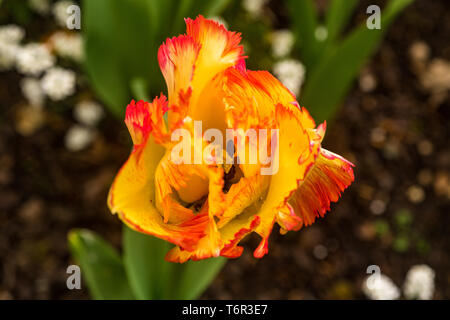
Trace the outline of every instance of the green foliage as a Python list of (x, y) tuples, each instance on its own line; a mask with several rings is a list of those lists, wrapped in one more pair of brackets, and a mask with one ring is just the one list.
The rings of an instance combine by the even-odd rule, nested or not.
[(412, 214), (409, 210), (405, 209), (404, 209), (397, 211), (395, 214), (395, 220), (396, 224), (399, 229), (404, 229), (408, 230), (413, 220), (413, 218)]
[(167, 284), (171, 282), (170, 273), (174, 265), (164, 260), (165, 255), (171, 246), (168, 242), (160, 240), (132, 230), (124, 225), (123, 231), (124, 261), (130, 284), (138, 299), (161, 299), (167, 296), (170, 292), (170, 288)]
[(99, 236), (88, 230), (74, 230), (69, 233), (69, 247), (74, 258), (80, 266), (82, 270), (82, 275), (86, 282), (93, 298), (98, 299), (133, 299), (134, 297), (129, 287), (124, 268), (121, 258), (114, 248), (113, 248)]
[(139, 299), (144, 300), (167, 299), (196, 299), (201, 295), (222, 268), (226, 262), (226, 258), (215, 258), (199, 261), (191, 261), (183, 264), (169, 263), (164, 260), (165, 254), (174, 246), (167, 242), (132, 230), (124, 225), (123, 236), (123, 261), (119, 254), (105, 241), (93, 232), (88, 230), (72, 230), (69, 235), (69, 244), (72, 255), (81, 268), (83, 277), (94, 299)]
[(292, 28), (297, 40), (296, 43), (301, 49), (302, 55), (302, 61), (308, 69), (312, 67), (315, 64), (317, 55), (320, 51), (321, 43), (315, 38), (315, 33), (319, 24), (318, 18), (314, 2), (311, 0), (288, 0), (289, 11), (292, 13)]
[(9, 16), (17, 23), (23, 26), (28, 25), (32, 17), (32, 13), (29, 8), (28, 4), (24, 1), (11, 0), (7, 1), (0, 0), (0, 21), (2, 24), (7, 21)]
[(424, 238), (419, 238), (416, 243), (416, 248), (417, 252), (423, 255), (428, 254), (431, 248), (431, 247), (428, 241)]
[(195, 299), (200, 296), (220, 271), (227, 261), (227, 259), (220, 256), (219, 258), (215, 258), (198, 261), (191, 261), (184, 264), (187, 266), (181, 265), (176, 265), (174, 270), (172, 272), (177, 278), (174, 288), (174, 294), (170, 296), (173, 299)]
[(123, 231), (124, 257), (124, 261), (130, 284), (135, 294), (138, 299), (195, 299), (199, 297), (218, 273), (227, 260), (223, 258), (215, 258), (199, 261), (192, 261), (182, 264), (177, 264), (166, 262), (163, 258), (173, 245), (165, 241), (134, 231), (125, 226)]
[(377, 235), (381, 237), (386, 235), (390, 232), (390, 228), (389, 224), (386, 220), (382, 219), (380, 219), (375, 222), (375, 230)]
[(405, 252), (409, 249), (410, 245), (410, 240), (407, 234), (401, 234), (395, 238), (393, 245), (394, 250), (401, 253)]
[(160, 72), (157, 57), (157, 51), (162, 42), (168, 37), (178, 35), (184, 31), (184, 23), (183, 18), (196, 16), (201, 13), (207, 17), (218, 14), (227, 4), (229, 0), (196, 1), (190, 0), (91, 0), (83, 0), (83, 28), (85, 43), (86, 57), (85, 68), (94, 89), (107, 106), (117, 117), (122, 118), (126, 105), (132, 98), (132, 86), (138, 78), (140, 84), (146, 91), (146, 96), (155, 96), (163, 89), (163, 78)]
[(400, 12), (408, 5), (414, 0), (391, 0), (381, 14), (381, 29), (368, 29), (365, 22), (359, 27), (352, 31), (341, 41), (341, 32), (356, 6), (356, 1), (332, 0), (326, 16), (326, 23), (328, 35), (328, 39), (321, 41), (314, 36), (319, 25), (317, 14), (313, 8), (313, 0), (288, 0), (289, 10), (292, 14), (293, 27), (298, 39), (297, 43), (301, 58), (306, 65), (307, 73), (306, 83), (300, 101), (300, 105), (305, 105), (317, 121), (321, 121), (332, 118), (351, 86), (360, 69), (375, 52), (388, 28)]

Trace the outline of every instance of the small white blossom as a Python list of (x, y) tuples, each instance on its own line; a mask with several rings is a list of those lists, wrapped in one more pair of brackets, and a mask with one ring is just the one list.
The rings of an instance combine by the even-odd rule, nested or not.
[(16, 58), (20, 48), (19, 46), (15, 44), (7, 43), (0, 41), (0, 71), (3, 71), (8, 70), (12, 68), (16, 62)]
[(76, 76), (74, 72), (70, 70), (64, 69), (59, 67), (55, 67), (48, 70), (44, 76), (41, 80), (41, 85), (43, 90), (52, 100), (57, 101), (61, 100), (71, 95), (75, 92), (76, 80)]
[(36, 43), (31, 43), (24, 46), (18, 51), (17, 60), (16, 62), (18, 71), (24, 74), (35, 75), (39, 75), (40, 73), (53, 66), (55, 62), (55, 59), (46, 46)]
[(6, 25), (0, 27), (0, 42), (3, 42), (13, 44), (17, 44), (22, 41), (23, 37), (24, 39), (25, 32), (23, 28), (19, 26), (15, 25)]
[(82, 101), (75, 106), (74, 111), (74, 117), (81, 123), (88, 126), (94, 126), (100, 121), (104, 114), (103, 108), (97, 103), (93, 101)]
[(77, 33), (70, 33), (59, 31), (52, 35), (50, 41), (56, 53), (57, 54), (62, 57), (72, 59), (78, 62), (81, 62), (83, 58), (83, 41), (81, 35)]
[(293, 59), (288, 59), (280, 61), (274, 64), (273, 68), (273, 72), (277, 77), (290, 91), (296, 95), (300, 94), (300, 89), (303, 83), (305, 74), (305, 68), (301, 62)]
[(28, 3), (31, 9), (38, 13), (42, 15), (45, 15), (49, 13), (50, 9), (50, 5), (49, 0), (28, 0)]
[(8, 25), (0, 27), (0, 71), (8, 70), (12, 68), (16, 62), (17, 57), (20, 47), (19, 43), (23, 38), (25, 33), (23, 29), (16, 25)]
[(79, 151), (85, 148), (92, 142), (94, 137), (94, 133), (92, 129), (78, 125), (73, 125), (67, 132), (65, 136), (65, 145), (67, 149), (74, 152)]
[(243, 6), (246, 11), (253, 17), (255, 18), (260, 16), (262, 14), (263, 8), (268, 1), (269, 0), (244, 0), (243, 2)]
[(39, 80), (35, 78), (26, 77), (21, 80), (21, 86), (22, 92), (24, 96), (32, 106), (41, 107), (42, 107), (43, 104), (45, 99), (45, 95), (43, 91)]
[(435, 284), (434, 286), (435, 271), (426, 265), (417, 265), (412, 267), (407, 273), (403, 289), (404, 294), (407, 299), (429, 300), (433, 298)]
[(294, 42), (294, 38), (293, 33), (289, 30), (277, 30), (272, 33), (272, 53), (275, 58), (281, 58), (286, 56), (289, 55), (292, 49)]
[(397, 286), (393, 282), (390, 278), (382, 274), (378, 275), (374, 274), (368, 277), (367, 277), (363, 284), (362, 290), (369, 299), (374, 300), (397, 300), (400, 296), (400, 292)]
[(54, 16), (56, 21), (60, 26), (65, 27), (67, 26), (67, 20), (69, 17), (69, 13), (68, 15), (67, 10), (70, 6), (76, 4), (71, 1), (63, 0), (64, 1), (59, 1), (54, 4), (52, 10)]

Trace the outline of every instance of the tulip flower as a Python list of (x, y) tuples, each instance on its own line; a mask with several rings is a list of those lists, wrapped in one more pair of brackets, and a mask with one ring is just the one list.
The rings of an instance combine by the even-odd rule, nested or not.
[[(280, 226), (280, 232), (295, 231), (312, 224), (317, 217), (323, 217), (330, 208), (330, 203), (335, 202), (354, 179), (352, 164), (344, 158), (320, 147), (327, 127), (325, 123), (317, 126), (307, 110), (299, 106), (294, 95), (267, 71), (251, 71), (246, 68), (240, 34), (228, 31), (218, 23), (199, 16), (195, 20), (186, 19), (187, 33), (167, 40), (158, 51), (159, 64), (167, 85), (168, 99), (162, 94), (151, 102), (133, 101), (127, 106), (125, 120), (134, 145), (131, 155), (118, 173), (111, 187), (108, 199), (110, 210), (132, 229), (169, 241), (175, 245), (165, 256), (169, 262), (182, 262), (220, 256), (235, 258), (241, 256), (243, 249), (238, 242), (254, 231), (262, 238), (253, 255), (261, 259), (268, 251), (268, 240), (275, 223)], [(206, 133), (195, 132), (196, 123), (201, 123), (203, 130), (213, 129), (226, 136), (227, 130), (233, 130), (232, 144), (238, 149), (246, 151), (243, 157), (220, 141), (211, 142)], [(256, 133), (256, 143), (247, 135), (248, 129)], [(276, 168), (269, 174), (263, 172), (275, 164)], [(174, 155), (178, 154), (183, 161), (175, 161)], [(255, 161), (250, 161), (251, 156), (256, 154)]]

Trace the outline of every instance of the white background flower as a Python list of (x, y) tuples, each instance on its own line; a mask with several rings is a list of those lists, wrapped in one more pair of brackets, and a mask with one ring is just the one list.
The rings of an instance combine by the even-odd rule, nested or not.
[(25, 32), (23, 28), (19, 26), (15, 25), (7, 25), (0, 27), (0, 41), (10, 43), (18, 44), (24, 38)]
[(53, 66), (55, 62), (55, 59), (46, 46), (38, 43), (31, 43), (24, 46), (18, 51), (17, 60), (17, 67), (18, 71), (24, 74), (34, 75), (38, 75), (47, 69)]
[(269, 1), (267, 0), (244, 0), (243, 2), (243, 6), (246, 11), (253, 17), (259, 17), (262, 13), (264, 5)]
[(56, 21), (60, 26), (65, 27), (66, 27), (67, 23), (67, 18), (68, 20), (69, 15), (67, 12), (68, 7), (75, 4), (71, 1), (62, 0), (64, 1), (59, 1), (54, 4), (52, 10), (54, 16)]
[(64, 69), (59, 67), (55, 67), (48, 70), (44, 76), (41, 81), (41, 85), (44, 91), (52, 100), (57, 101), (61, 100), (71, 95), (75, 92), (76, 76), (74, 72), (70, 70)]
[(16, 25), (8, 25), (0, 27), (0, 70), (8, 70), (12, 68), (16, 62), (16, 60), (20, 47), (20, 42), (23, 38), (25, 34), (24, 29)]
[(99, 121), (100, 121), (104, 114), (103, 108), (97, 103), (93, 101), (87, 100), (79, 103), (75, 106), (74, 111), (74, 117), (81, 123), (88, 126), (93, 126), (97, 125)]
[(363, 284), (362, 290), (370, 300), (397, 300), (400, 296), (400, 291), (391, 279), (385, 275), (381, 274), (378, 275), (374, 274), (368, 277), (367, 277)]
[(286, 56), (289, 55), (292, 49), (294, 42), (294, 37), (293, 33), (289, 30), (277, 30), (272, 33), (272, 53), (275, 58), (281, 58)]
[(24, 96), (32, 106), (41, 107), (42, 107), (43, 104), (45, 99), (45, 95), (42, 89), (40, 82), (40, 80), (35, 78), (26, 77), (21, 80), (21, 86), (22, 92)]
[(279, 62), (275, 63), (273, 67), (273, 71), (275, 75), (290, 91), (296, 95), (299, 95), (301, 87), (303, 83), (305, 74), (305, 68), (301, 62), (293, 59), (286, 59)]
[(78, 125), (73, 125), (67, 132), (65, 138), (65, 145), (68, 150), (76, 152), (81, 150), (87, 147), (92, 141), (94, 137), (94, 133), (92, 129)]
[(29, 5), (31, 9), (42, 15), (43, 15), (47, 14), (50, 10), (50, 5), (49, 0), (28, 0)]
[(404, 294), (406, 298), (411, 299), (428, 300), (432, 299), (434, 292), (434, 283), (435, 273), (433, 269), (426, 265), (417, 265), (412, 267), (407, 273), (403, 289)]
[(50, 41), (57, 55), (62, 57), (71, 59), (78, 62), (81, 62), (83, 58), (83, 43), (81, 35), (78, 33), (71, 33), (60, 31), (52, 35)]

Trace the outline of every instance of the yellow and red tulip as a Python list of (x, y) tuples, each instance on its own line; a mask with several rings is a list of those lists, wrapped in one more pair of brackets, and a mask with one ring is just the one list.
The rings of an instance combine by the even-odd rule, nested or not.
[[(260, 258), (268, 252), (268, 239), (275, 222), (279, 224), (282, 233), (308, 226), (330, 209), (330, 203), (337, 201), (341, 193), (354, 179), (352, 164), (343, 158), (322, 148), (321, 144), (326, 128), (325, 123), (317, 126), (305, 108), (299, 106), (294, 95), (267, 71), (251, 71), (246, 68), (240, 34), (228, 31), (220, 24), (200, 16), (194, 20), (186, 19), (187, 33), (167, 40), (159, 49), (158, 57), (161, 70), (167, 83), (168, 99), (163, 95), (150, 102), (131, 102), (127, 107), (125, 121), (134, 144), (132, 153), (117, 175), (110, 190), (108, 202), (111, 211), (118, 214), (121, 220), (135, 230), (167, 240), (176, 246), (167, 253), (166, 259), (175, 263), (220, 256), (238, 258), (244, 249), (237, 244), (248, 234), (255, 231), (262, 239), (253, 256)], [(175, 130), (182, 128), (191, 133), (194, 144), (199, 142), (203, 151), (210, 143), (202, 136), (194, 138), (193, 121), (201, 121), (204, 128), (230, 129), (278, 129), (276, 144), (279, 169), (272, 175), (262, 175), (260, 169), (268, 165), (260, 161), (255, 164), (240, 163), (229, 166), (212, 163), (174, 163), (170, 157), (175, 145), (171, 138)], [(246, 142), (246, 150), (255, 147)]]

